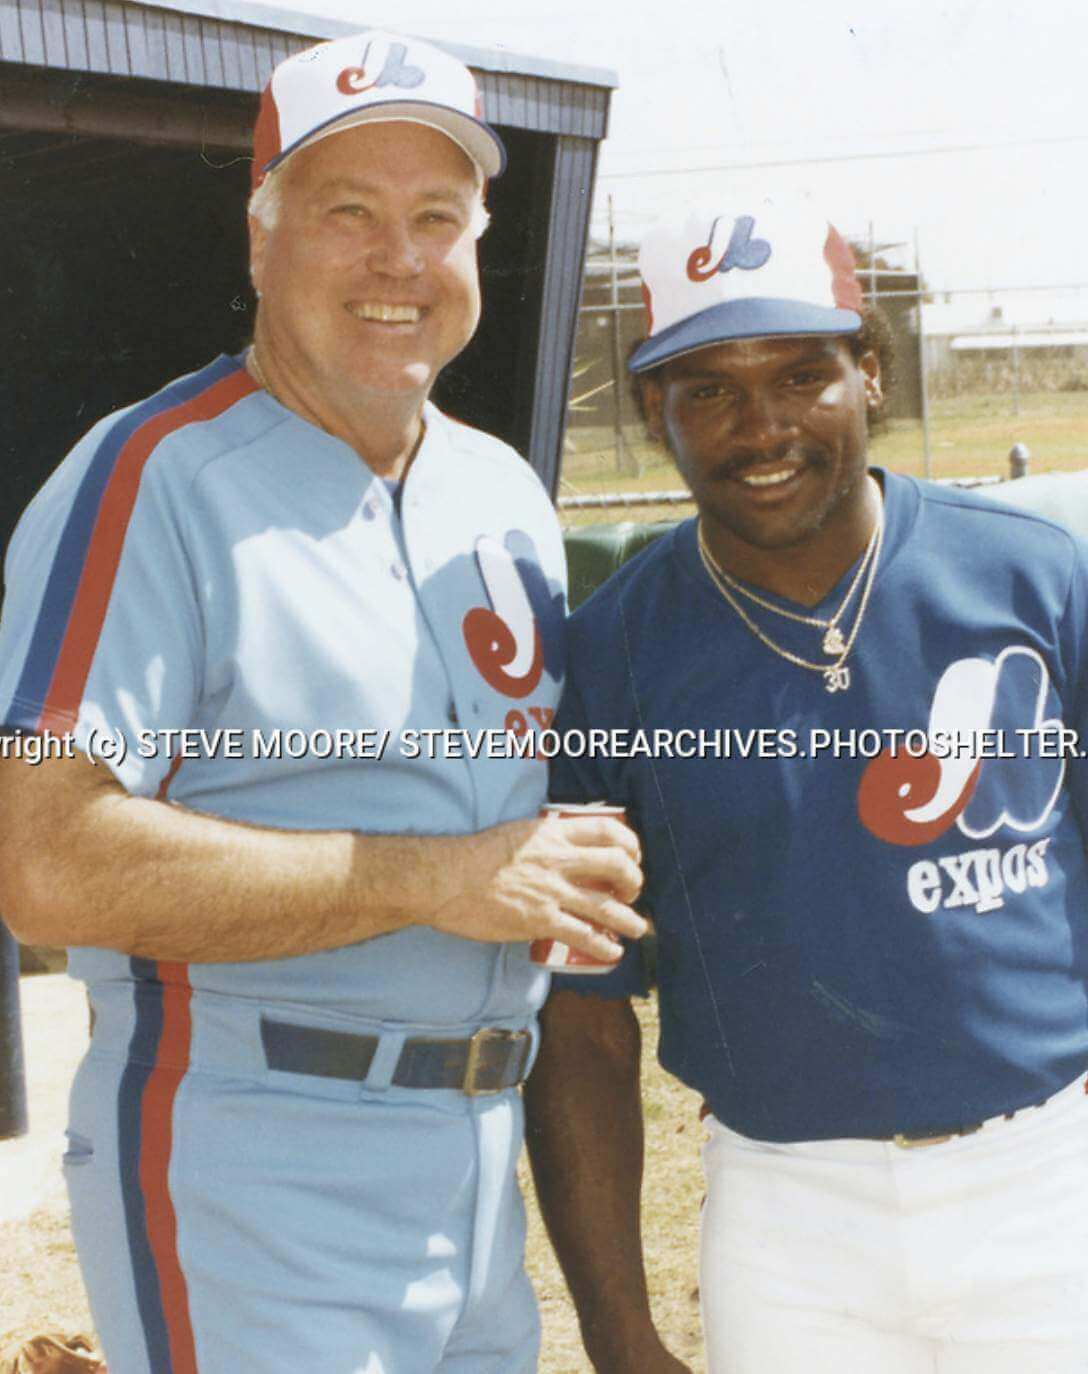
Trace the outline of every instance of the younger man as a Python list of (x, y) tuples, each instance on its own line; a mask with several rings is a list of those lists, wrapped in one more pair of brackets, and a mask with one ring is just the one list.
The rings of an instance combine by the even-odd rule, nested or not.
[[(641, 253), (651, 332), (633, 358), (651, 431), (666, 443), (699, 511), (622, 571), (574, 616), (560, 730), (607, 728), (670, 732), (677, 745), (651, 758), (561, 760), (552, 795), (624, 804), (644, 846), (645, 906), (658, 928), (662, 1064), (705, 1097), (709, 1113), (700, 1287), (711, 1374), (1014, 1374), (1088, 1369), (1088, 868), (1084, 851), (1088, 779), (1061, 726), (1088, 738), (1088, 566), (1084, 547), (1063, 528), (980, 497), (868, 468), (867, 417), (881, 405), (881, 378), (849, 252), (834, 229), (803, 214), (743, 203), (651, 235)], [(553, 992), (545, 1014), (543, 1052), (529, 1087), (530, 1141), (542, 1204), (579, 1308), (587, 1348), (601, 1374), (676, 1372), (650, 1323), (638, 1231), (638, 1034), (627, 996), (646, 991), (636, 947), (613, 973)]]

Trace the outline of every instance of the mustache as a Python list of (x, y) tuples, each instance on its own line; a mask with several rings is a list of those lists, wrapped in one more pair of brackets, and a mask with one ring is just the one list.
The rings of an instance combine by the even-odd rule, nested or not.
[(736, 451), (721, 465), (720, 472), (725, 477), (741, 476), (750, 468), (777, 463), (799, 466), (806, 464), (822, 464), (826, 458), (821, 449), (794, 442), (786, 442), (776, 449), (744, 450)]

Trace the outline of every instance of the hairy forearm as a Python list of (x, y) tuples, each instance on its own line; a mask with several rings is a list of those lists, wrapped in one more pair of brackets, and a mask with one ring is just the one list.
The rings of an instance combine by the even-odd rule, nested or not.
[(651, 1368), (648, 1346), (657, 1347), (650, 1314), (640, 1231), (640, 1194), (643, 1160), (643, 1128), (639, 1089), (640, 1031), (629, 1002), (601, 1000), (566, 991), (553, 994), (543, 1013), (541, 1052), (525, 1091), (528, 1145), (540, 1208), (578, 1311), (585, 1346), (597, 1369), (611, 1373)]
[(619, 947), (603, 931), (638, 938), (646, 922), (626, 905), (641, 886), (634, 836), (610, 819), (510, 821), (468, 836), (363, 835), (347, 831), (292, 831), (239, 823), (126, 793), (108, 771), (80, 756), (30, 766), (17, 758), (0, 759), (0, 910), (16, 936), (29, 943), (97, 946), (154, 959), (183, 962), (229, 962), (287, 957), (339, 947), (419, 923), (462, 938), (490, 942), (557, 938), (596, 958), (612, 958)]
[(5, 805), (0, 796), (0, 834), (7, 859), (0, 875), (0, 905), (17, 936), (37, 943), (94, 945), (159, 959), (185, 961), (236, 961), (285, 957), (346, 944), (410, 924), (442, 898), (456, 874), (456, 839), (359, 835), (346, 832), (299, 832), (247, 826), (126, 793), (105, 777), (97, 788), (81, 781), (72, 788), (39, 796), (29, 775), (17, 778)]

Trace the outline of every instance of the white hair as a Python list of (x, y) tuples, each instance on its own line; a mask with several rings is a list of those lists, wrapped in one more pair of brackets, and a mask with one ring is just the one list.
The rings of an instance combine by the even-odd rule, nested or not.
[[(267, 174), (251, 195), (248, 205), (248, 214), (256, 220), (267, 230), (273, 229), (278, 221), (282, 203), (283, 179), (281, 169), (287, 164), (281, 163), (277, 168)], [(482, 171), (473, 160), (476, 181), (474, 202), (471, 213), (470, 228), (474, 238), (479, 239), (490, 225), (490, 215), (484, 202), (484, 179)]]
[(281, 188), (281, 179), (273, 172), (266, 174), (258, 186), (252, 193), (248, 203), (248, 214), (266, 229), (271, 230), (277, 222), (282, 201)]

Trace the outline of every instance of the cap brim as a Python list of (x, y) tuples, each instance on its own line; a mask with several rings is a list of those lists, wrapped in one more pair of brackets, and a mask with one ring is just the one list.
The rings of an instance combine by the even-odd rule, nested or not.
[(405, 100), (384, 102), (345, 112), (325, 122), (271, 159), (264, 169), (265, 173), (272, 171), (288, 157), (301, 148), (328, 136), (362, 124), (401, 121), (422, 124), (436, 129), (445, 134), (477, 164), (486, 178), (493, 178), (502, 174), (506, 165), (506, 150), (498, 134), (488, 124), (455, 108), (427, 102)]
[(679, 321), (647, 339), (632, 354), (627, 366), (632, 373), (641, 372), (677, 356), (712, 344), (748, 338), (856, 333), (862, 326), (861, 316), (852, 310), (821, 306), (793, 300), (772, 298), (746, 298), (717, 304)]

